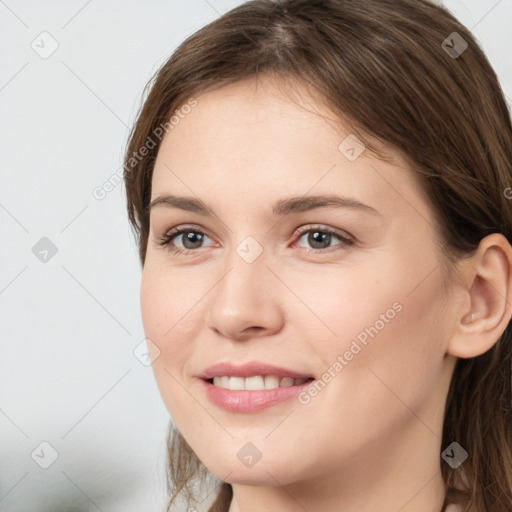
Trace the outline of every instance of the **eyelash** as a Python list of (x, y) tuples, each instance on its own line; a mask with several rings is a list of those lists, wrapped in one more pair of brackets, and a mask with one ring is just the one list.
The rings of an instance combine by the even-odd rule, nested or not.
[[(174, 229), (159, 237), (158, 245), (165, 247), (169, 251), (174, 254), (184, 254), (184, 255), (195, 252), (199, 249), (183, 249), (171, 246), (171, 242), (176, 238), (184, 233), (190, 232), (200, 234), (208, 237), (208, 235), (201, 230), (190, 226), (186, 226)], [(355, 241), (347, 237), (335, 230), (321, 226), (313, 226), (306, 229), (301, 229), (297, 235), (299, 240), (305, 234), (313, 231), (333, 236), (343, 243), (338, 245), (352, 246)], [(332, 248), (322, 249), (310, 249), (306, 248), (305, 250), (309, 253), (313, 253), (315, 254), (332, 252)]]

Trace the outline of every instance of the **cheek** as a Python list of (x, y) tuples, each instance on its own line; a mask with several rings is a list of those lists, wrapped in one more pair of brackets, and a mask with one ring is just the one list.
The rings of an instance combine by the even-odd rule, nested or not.
[[(165, 273), (158, 271), (157, 267), (145, 266), (141, 280), (140, 297), (141, 313), (145, 336), (149, 340), (148, 347), (152, 362), (152, 368), (156, 382), (163, 400), (171, 416), (175, 420), (179, 415), (181, 410), (189, 408), (185, 405), (190, 396), (183, 393), (183, 386), (187, 384), (184, 376), (188, 371), (188, 364), (193, 352), (193, 343), (191, 338), (195, 334), (189, 330), (197, 327), (197, 318), (195, 318), (193, 304), (198, 300), (186, 292), (187, 288), (178, 283)], [(181, 290), (178, 294), (175, 290)]]
[[(330, 451), (356, 454), (372, 441), (379, 442), (399, 431), (407, 422), (416, 421), (412, 410), (421, 416), (432, 407), (431, 400), (435, 396), (442, 364), (442, 354), (435, 339), (441, 332), (440, 324), (433, 322), (439, 311), (438, 300), (440, 291), (433, 285), (416, 291), (408, 296), (410, 289), (403, 293), (398, 289), (386, 288), (366, 290), (368, 300), (351, 301), (338, 295), (338, 304), (345, 306), (335, 315), (327, 316), (327, 323), (331, 324), (339, 336), (324, 339), (315, 346), (321, 353), (326, 369), (319, 379), (325, 384), (318, 386), (318, 391), (302, 397), (303, 431), (314, 431), (318, 429), (318, 418), (323, 418), (324, 429), (336, 434), (336, 440), (329, 444), (324, 455), (324, 462), (329, 461), (336, 466), (336, 458)], [(290, 430), (285, 433), (290, 436), (296, 435)], [(283, 436), (286, 430), (291, 425), (284, 425)]]
[[(310, 335), (305, 337), (311, 345), (310, 349), (322, 355), (323, 364), (332, 364), (338, 356), (351, 348), (353, 342), (357, 341), (363, 349), (358, 352), (357, 359), (364, 360), (371, 351), (372, 340), (382, 339), (390, 332), (391, 326), (400, 316), (404, 316), (403, 295), (400, 288), (400, 281), (390, 277), (384, 278), (381, 272), (374, 269), (363, 269), (359, 272), (345, 272), (338, 270), (332, 273), (327, 273), (320, 280), (318, 276), (308, 279), (296, 279), (294, 289), (299, 297), (303, 297), (309, 311), (304, 314), (303, 307), (299, 304), (293, 317), (295, 323), (300, 324), (302, 333), (309, 331)], [(356, 346), (353, 353), (358, 350)]]
[(172, 289), (163, 271), (159, 271), (156, 265), (146, 263), (142, 275), (140, 291), (140, 302), (142, 318), (146, 334), (150, 331), (158, 338), (162, 337), (172, 326), (172, 317), (175, 306), (174, 302), (176, 295), (172, 293)]
[(198, 416), (197, 404), (185, 389), (188, 385), (187, 379), (190, 372), (188, 365), (194, 351), (194, 340), (200, 325), (198, 302), (199, 298), (197, 289), (188, 287), (185, 282), (173, 278), (171, 271), (159, 271), (157, 266), (145, 265), (143, 272), (140, 290), (140, 302), (143, 326), (146, 338), (152, 341), (148, 345), (152, 361), (152, 368), (158, 388), (169, 413), (175, 423), (179, 425), (187, 424), (187, 418)]
[(183, 273), (174, 273), (167, 270), (159, 270), (158, 266), (147, 265), (144, 269), (141, 282), (140, 293), (140, 303), (142, 320), (146, 337), (150, 338), (160, 349), (165, 360), (176, 361), (183, 359), (182, 352), (190, 352), (195, 331), (199, 329), (198, 317), (200, 313), (200, 300), (206, 290), (201, 290)]
[[(325, 291), (323, 304), (318, 300), (309, 304), (316, 304), (319, 315), (332, 332), (322, 337), (316, 336), (314, 350), (321, 354), (325, 372), (322, 380), (333, 381), (332, 394), (328, 393), (330, 399), (337, 400), (343, 395), (354, 406), (367, 403), (370, 396), (388, 401), (396, 400), (391, 390), (395, 391), (407, 403), (419, 403), (435, 388), (442, 369), (443, 353), (443, 340), (446, 334), (446, 325), (443, 320), (443, 312), (446, 302), (439, 272), (433, 274), (419, 286), (414, 287), (414, 280), (404, 280), (398, 277), (405, 274), (404, 269), (393, 277), (388, 266), (388, 275), (370, 277), (369, 273), (364, 274), (365, 278), (355, 280), (343, 279), (332, 285)], [(350, 396), (346, 394), (347, 389), (352, 389)]]

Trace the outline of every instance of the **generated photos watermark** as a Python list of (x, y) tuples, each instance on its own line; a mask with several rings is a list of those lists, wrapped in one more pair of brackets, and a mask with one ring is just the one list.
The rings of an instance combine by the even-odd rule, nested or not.
[(138, 150), (133, 152), (124, 167), (121, 167), (99, 186), (97, 186), (92, 190), (92, 194), (95, 199), (101, 201), (122, 182), (125, 174), (130, 172), (133, 168), (157, 146), (157, 138), (160, 142), (165, 133), (168, 133), (175, 128), (198, 103), (193, 96), (187, 102), (178, 109), (176, 109), (173, 116), (166, 122), (162, 123), (153, 130), (151, 135), (147, 137), (146, 141)]
[(335, 376), (341, 372), (367, 345), (370, 337), (372, 339), (378, 335), (403, 308), (401, 302), (395, 301), (392, 305), (386, 312), (379, 315), (379, 319), (375, 321), (373, 325), (364, 329), (353, 339), (349, 348), (342, 355), (338, 355), (336, 359), (330, 367), (322, 374), (321, 379), (315, 380), (298, 395), (298, 401), (303, 405), (309, 404), (313, 398), (317, 396)]

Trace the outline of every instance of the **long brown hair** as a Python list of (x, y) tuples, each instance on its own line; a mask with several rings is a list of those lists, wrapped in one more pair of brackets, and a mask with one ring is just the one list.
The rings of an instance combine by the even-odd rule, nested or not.
[[(379, 158), (387, 158), (366, 134), (401, 150), (409, 159), (434, 212), (445, 261), (454, 265), (458, 259), (472, 253), (486, 234), (502, 233), (512, 244), (512, 208), (506, 192), (512, 184), (512, 130), (510, 114), (496, 74), (471, 33), (444, 8), (426, 0), (252, 0), (233, 9), (187, 38), (146, 85), (147, 95), (131, 132), (126, 151), (124, 172), (129, 220), (139, 244), (140, 263), (144, 265), (148, 236), (152, 170), (161, 139), (161, 126), (172, 129), (171, 115), (177, 120), (188, 112), (183, 107), (199, 94), (243, 79), (270, 76), (284, 79), (285, 88), (302, 83), (317, 92), (338, 119), (349, 121), (352, 132)], [(510, 512), (512, 508), (512, 404), (511, 389), (512, 335), (510, 323), (490, 351), (472, 359), (458, 359), (447, 396), (442, 444), (444, 448), (456, 440), (470, 455), (459, 470), (442, 463), (442, 474), (448, 489), (460, 490), (448, 498), (480, 512)], [(205, 481), (209, 473), (175, 427), (170, 425), (168, 441), (170, 507), (179, 495), (184, 495), (189, 506), (198, 498), (192, 484)], [(217, 480), (222, 485), (211, 511), (227, 511), (232, 495), (231, 484)], [(143, 158), (135, 158), (150, 139), (154, 142)]]

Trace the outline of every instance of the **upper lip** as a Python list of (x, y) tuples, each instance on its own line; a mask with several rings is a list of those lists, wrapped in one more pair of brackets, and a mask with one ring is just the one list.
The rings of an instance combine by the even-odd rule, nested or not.
[(207, 368), (200, 373), (197, 377), (207, 380), (219, 376), (232, 376), (248, 378), (254, 376), (267, 376), (288, 377), (296, 379), (305, 378), (313, 378), (312, 375), (258, 361), (254, 361), (241, 365), (237, 366), (227, 362), (213, 365)]

